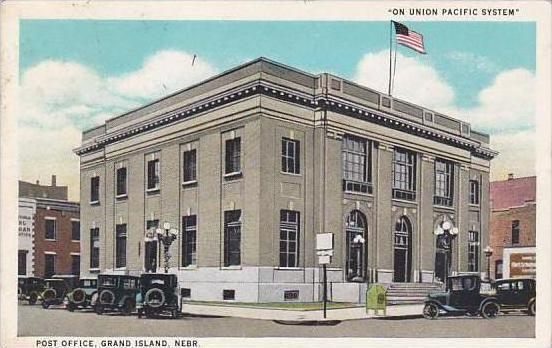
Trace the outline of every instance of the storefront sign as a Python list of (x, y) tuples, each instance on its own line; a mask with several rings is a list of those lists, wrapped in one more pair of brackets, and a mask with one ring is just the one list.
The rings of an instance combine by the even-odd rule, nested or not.
[(535, 253), (512, 253), (510, 256), (510, 277), (534, 277), (536, 274), (536, 257)]

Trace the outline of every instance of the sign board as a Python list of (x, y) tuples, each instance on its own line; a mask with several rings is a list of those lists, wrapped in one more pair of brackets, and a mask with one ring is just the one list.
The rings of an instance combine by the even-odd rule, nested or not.
[(512, 253), (510, 256), (510, 277), (514, 278), (517, 277), (536, 277), (536, 257), (535, 253)]
[(334, 250), (319, 250), (315, 253), (319, 256), (333, 256)]
[(318, 258), (318, 262), (320, 265), (329, 264), (330, 264), (331, 257), (329, 256), (319, 256)]
[(316, 235), (316, 250), (329, 250), (333, 249), (333, 233), (320, 233)]

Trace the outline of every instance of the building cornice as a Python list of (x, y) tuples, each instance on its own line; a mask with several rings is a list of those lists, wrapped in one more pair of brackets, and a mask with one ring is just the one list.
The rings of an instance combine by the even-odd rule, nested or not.
[(449, 133), (391, 115), (383, 111), (357, 105), (339, 100), (327, 94), (311, 95), (274, 86), (262, 80), (258, 80), (254, 83), (243, 86), (233, 91), (222, 94), (216, 97), (207, 98), (195, 103), (164, 114), (154, 118), (120, 130), (98, 136), (74, 150), (78, 156), (99, 150), (107, 145), (178, 122), (205, 112), (248, 98), (261, 95), (277, 99), (312, 109), (322, 109), (353, 117), (369, 122), (448, 145), (470, 151), (473, 156), (489, 160), (498, 155), (496, 151), (481, 147), (480, 143), (470, 139)]

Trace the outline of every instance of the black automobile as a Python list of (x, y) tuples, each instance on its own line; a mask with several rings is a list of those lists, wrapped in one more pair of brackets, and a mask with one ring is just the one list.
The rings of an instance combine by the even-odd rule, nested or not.
[(468, 315), (475, 316), (480, 314), (483, 317), (488, 319), (496, 317), (500, 311), (500, 305), (492, 293), (481, 291), (482, 283), (479, 275), (470, 274), (468, 275), (462, 275), (452, 276), (447, 278), (445, 291), (431, 293), (426, 297), (423, 312), (423, 316), (428, 319), (436, 319), (440, 314), (459, 315)]
[(41, 297), (42, 293), (45, 289), (45, 283), (44, 279), (37, 277), (21, 277), (21, 275), (18, 279), (18, 299), (24, 301), (28, 301), (29, 305), (34, 305)]
[(97, 278), (80, 278), (79, 281), (78, 287), (68, 294), (67, 298), (66, 309), (70, 311), (74, 311), (75, 309), (79, 309), (90, 308), (97, 300)]
[(180, 310), (178, 294), (178, 280), (176, 274), (152, 273), (141, 274), (140, 281), (140, 292), (136, 295), (137, 302), (138, 319), (144, 315), (148, 318), (161, 314), (168, 314), (173, 318), (177, 318), (180, 314)]
[(93, 306), (94, 310), (97, 314), (101, 314), (107, 311), (118, 311), (126, 315), (131, 314), (135, 309), (135, 299), (138, 292), (139, 278), (135, 276), (123, 275), (98, 275), (98, 287), (97, 291), (98, 295), (97, 300)]
[(46, 279), (45, 282), (46, 284), (45, 289), (42, 293), (42, 308), (47, 309), (53, 305), (61, 305), (66, 301), (67, 295), (77, 286), (79, 277), (76, 275), (55, 275), (50, 279)]
[(512, 279), (501, 279), (496, 281), (493, 286), (494, 294), (498, 301), (503, 311), (524, 310), (530, 315), (535, 315), (536, 311), (536, 280), (531, 278), (514, 278)]

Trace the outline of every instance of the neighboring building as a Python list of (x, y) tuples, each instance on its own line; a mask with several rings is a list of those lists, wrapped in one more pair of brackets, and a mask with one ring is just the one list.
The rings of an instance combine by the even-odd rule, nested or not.
[(52, 185), (46, 186), (19, 181), (19, 250), (18, 254), (19, 274), (47, 278), (55, 274), (80, 274), (80, 233), (79, 204), (67, 201), (67, 186), (56, 186), (56, 177), (52, 175)]
[(491, 273), (496, 279), (503, 278), (525, 276), (536, 277), (535, 249), (536, 233), (536, 176), (516, 178), (510, 173), (507, 180), (491, 182), (491, 219), (490, 232), (491, 246), (494, 250), (491, 258)]
[(483, 258), (480, 246), (488, 244), (489, 204), (489, 163), (496, 153), (489, 148), (489, 136), (472, 130), (469, 124), (389, 96), (329, 74), (313, 75), (261, 58), (108, 121), (83, 133), (83, 144), (76, 150), (81, 162), (82, 273), (93, 274), (100, 272), (135, 274), (161, 270), (163, 253), (153, 231), (166, 221), (179, 230), (178, 240), (171, 245), (171, 272), (178, 274), (184, 294), (195, 300), (228, 300), (266, 302), (290, 300), (311, 301), (320, 299), (320, 271), (315, 250), (315, 234), (323, 232), (334, 232), (334, 253), (328, 269), (330, 296), (333, 301), (359, 301), (369, 282), (431, 282), (457, 272), (481, 272)]

